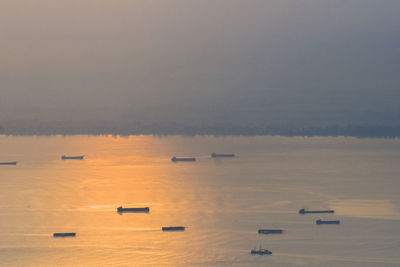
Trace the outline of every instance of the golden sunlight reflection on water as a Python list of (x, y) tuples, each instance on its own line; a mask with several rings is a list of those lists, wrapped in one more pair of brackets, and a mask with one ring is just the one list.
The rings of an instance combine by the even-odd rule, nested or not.
[[(375, 258), (387, 258), (386, 264), (400, 264), (398, 247), (389, 246), (400, 239), (398, 180), (399, 169), (396, 162), (399, 157), (399, 140), (363, 140), (348, 138), (227, 137), (163, 137), (139, 136), (123, 137), (101, 136), (94, 137), (82, 136), (20, 137), (0, 136), (1, 160), (18, 160), (17, 166), (1, 166), (0, 174), (0, 255), (4, 265), (39, 266), (65, 265), (70, 266), (132, 266), (211, 266), (216, 265), (263, 266), (267, 263), (272, 266), (289, 265), (340, 265), (351, 260), (352, 267), (373, 264)], [(340, 218), (343, 223), (338, 227), (314, 227), (316, 216), (301, 216), (296, 211), (305, 206), (314, 209), (335, 208), (336, 212), (333, 218)], [(253, 257), (249, 252), (252, 247), (262, 245), (275, 253), (270, 257)], [(262, 236), (257, 234), (258, 228), (282, 228), (286, 231), (280, 236)], [(118, 206), (129, 207), (150, 207), (150, 213), (117, 213)], [(197, 156), (197, 162), (171, 163), (171, 156)], [(228, 159), (211, 159), (211, 152), (236, 153), (237, 157)], [(77, 232), (77, 238), (52, 238), (53, 232)], [(162, 226), (186, 226), (185, 232), (161, 232)], [(63, 155), (85, 155), (85, 160), (60, 160)], [(375, 251), (379, 247), (390, 247), (384, 251)]]

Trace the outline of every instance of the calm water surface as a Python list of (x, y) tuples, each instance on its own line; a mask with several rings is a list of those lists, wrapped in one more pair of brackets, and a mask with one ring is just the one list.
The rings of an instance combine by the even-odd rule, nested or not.
[[(166, 137), (134, 136), (125, 138), (108, 136), (92, 137), (83, 136), (25, 137), (0, 136), (0, 161), (18, 161), (17, 166), (0, 166), (0, 265), (7, 266), (267, 266), (400, 266), (400, 140), (340, 138), (232, 137)], [(116, 207), (121, 206), (150, 206), (150, 214), (117, 214)], [(334, 215), (301, 215), (297, 213), (300, 208), (337, 210)], [(257, 235), (258, 228), (284, 228), (283, 235)], [(196, 163), (171, 163), (171, 156), (196, 156)], [(250, 255), (250, 249), (260, 245), (272, 251), (272, 256)], [(315, 225), (315, 219), (340, 219), (341, 225)], [(186, 232), (161, 232), (161, 226), (187, 226)], [(213, 159), (209, 156), (212, 152), (235, 153), (235, 158)], [(53, 232), (77, 232), (77, 238), (52, 238)], [(60, 158), (64, 155), (85, 155), (84, 161), (64, 161)]]

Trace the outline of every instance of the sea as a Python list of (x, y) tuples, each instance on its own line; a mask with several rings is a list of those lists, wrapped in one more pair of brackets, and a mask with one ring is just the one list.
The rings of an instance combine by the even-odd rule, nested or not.
[[(17, 161), (15, 166), (0, 165), (0, 266), (400, 266), (400, 139), (364, 139), (349, 137), (205, 136), (28, 136), (2, 136), (0, 138), (0, 162)], [(118, 206), (129, 207), (150, 207), (150, 213), (117, 213)], [(334, 210), (335, 214), (298, 214), (301, 208), (312, 210)], [(185, 226), (185, 232), (162, 232), (162, 226)], [(266, 235), (258, 234), (258, 229), (283, 229), (283, 234)], [(273, 255), (251, 255), (250, 250), (260, 247), (271, 251)], [(196, 157), (196, 162), (171, 162), (172, 157)], [(341, 220), (339, 225), (315, 225), (317, 220)], [(211, 158), (212, 153), (235, 153), (235, 158)], [(75, 232), (77, 237), (54, 238), (52, 233)], [(84, 155), (84, 160), (62, 160), (61, 155), (74, 156)]]

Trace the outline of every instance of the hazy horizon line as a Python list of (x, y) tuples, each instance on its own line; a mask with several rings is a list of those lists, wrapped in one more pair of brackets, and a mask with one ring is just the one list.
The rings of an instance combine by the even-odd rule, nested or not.
[(179, 125), (181, 126), (168, 128), (160, 126), (140, 127), (112, 127), (108, 126), (90, 128), (72, 127), (62, 129), (58, 127), (50, 128), (23, 128), (5, 129), (0, 126), (0, 135), (13, 136), (58, 136), (56, 135), (67, 136), (84, 135), (93, 136), (110, 135), (117, 136), (137, 136), (142, 135), (165, 136), (259, 136), (272, 136), (295, 137), (345, 137), (368, 138), (385, 138), (396, 139), (400, 137), (400, 126), (372, 125), (348, 125), (342, 126), (336, 125), (316, 127), (297, 127), (253, 126), (209, 127), (202, 128), (198, 127)]

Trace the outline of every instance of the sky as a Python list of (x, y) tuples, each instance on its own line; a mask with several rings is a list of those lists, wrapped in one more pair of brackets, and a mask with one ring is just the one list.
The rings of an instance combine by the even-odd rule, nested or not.
[(400, 1), (396, 0), (211, 0), (171, 0), (167, 1), (137, 0), (62, 0), (54, 1), (1, 0), (0, 8), (0, 126), (30, 127), (32, 122), (42, 124), (46, 127), (63, 124), (68, 127), (89, 122), (100, 124), (113, 122), (119, 125), (130, 125), (136, 123), (198, 125), (208, 127), (224, 123), (241, 126), (272, 125), (285, 125), (291, 127), (314, 127), (334, 125), (400, 125)]

